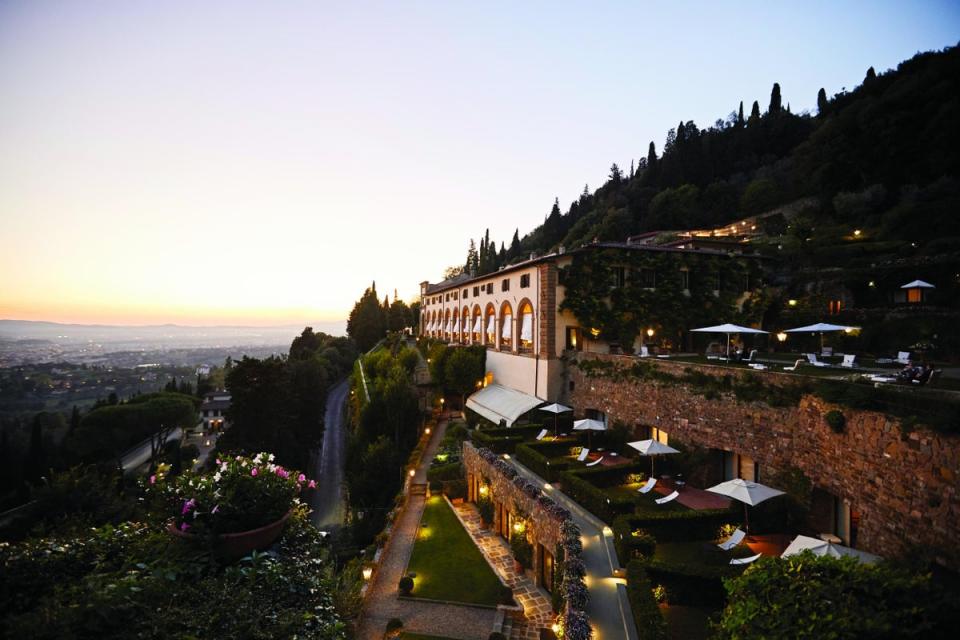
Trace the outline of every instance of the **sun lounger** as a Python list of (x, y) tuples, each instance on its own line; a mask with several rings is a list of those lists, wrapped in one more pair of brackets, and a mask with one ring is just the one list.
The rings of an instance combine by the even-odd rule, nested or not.
[(548, 432), (548, 429), (543, 429), (536, 437), (537, 442), (538, 441), (543, 440), (546, 436)]
[(784, 367), (783, 370), (786, 371), (795, 371), (799, 366), (805, 362), (801, 359), (798, 359), (794, 364), (792, 367)]
[(640, 347), (639, 357), (643, 358), (644, 357), (650, 357), (650, 355), (648, 347), (644, 345)]
[(749, 354), (748, 357), (743, 359), (742, 362), (747, 363), (753, 363), (754, 359), (756, 356), (758, 352), (756, 349), (752, 349)]
[(588, 448), (582, 448), (580, 453), (578, 457), (577, 456), (577, 461), (581, 462), (585, 461), (590, 451)]
[(585, 466), (590, 467), (600, 464), (604, 458), (604, 456), (601, 456), (601, 457), (594, 461), (586, 464)]
[(730, 560), (729, 565), (742, 565), (749, 564), (759, 559), (763, 554), (758, 554), (749, 557), (739, 558)]
[(910, 352), (904, 352), (900, 351), (895, 361), (896, 363), (905, 365), (910, 363)]
[(818, 360), (816, 354), (812, 353), (808, 353), (806, 356), (810, 364), (817, 367), (828, 367), (829, 365), (828, 363), (822, 362)]
[(752, 363), (748, 364), (748, 366), (753, 369), (758, 371), (762, 370), (766, 370), (768, 368), (767, 365), (759, 363)]
[(847, 354), (843, 356), (843, 360), (841, 366), (845, 368), (856, 368), (857, 366), (855, 362), (856, 356), (855, 354)]
[(672, 501), (676, 499), (679, 495), (678, 491), (673, 491), (672, 493), (664, 497), (655, 500), (656, 503), (661, 505)]
[(831, 347), (823, 347), (820, 355), (823, 357), (830, 357), (834, 355), (833, 352), (833, 348)]
[(658, 480), (654, 477), (650, 477), (645, 484), (638, 489), (638, 492), (646, 494), (653, 490)]
[(739, 545), (746, 538), (746, 533), (738, 527), (727, 540), (717, 545), (721, 550), (727, 551)]

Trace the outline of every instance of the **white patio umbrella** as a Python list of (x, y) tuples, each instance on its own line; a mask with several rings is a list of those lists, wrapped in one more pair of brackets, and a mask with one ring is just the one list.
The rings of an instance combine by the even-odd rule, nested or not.
[(730, 348), (730, 336), (733, 334), (767, 334), (768, 332), (760, 330), (728, 323), (709, 327), (692, 329), (691, 332), (716, 333), (722, 333), (727, 335), (727, 346), (726, 353), (729, 354)]
[(923, 288), (927, 288), (932, 289), (937, 288), (932, 284), (919, 279), (901, 286), (900, 289)]
[(818, 556), (842, 557), (846, 556), (855, 557), (861, 562), (871, 564), (881, 560), (879, 556), (838, 544), (831, 543), (817, 538), (802, 535), (798, 535), (781, 555), (782, 558), (797, 555), (807, 550)]
[(540, 408), (539, 410), (542, 411), (553, 413), (555, 417), (555, 428), (554, 435), (557, 436), (557, 426), (558, 414), (572, 411), (572, 408), (566, 406), (558, 403), (553, 403)]
[(592, 431), (605, 431), (607, 428), (606, 424), (602, 421), (594, 419), (582, 419), (574, 422), (574, 430), (584, 430), (588, 431), (588, 441), (591, 446), (592, 444)]
[(656, 440), (650, 439), (627, 443), (629, 446), (639, 451), (641, 455), (650, 457), (651, 461), (651, 472), (650, 476), (653, 477), (654, 473), (654, 456), (679, 453), (679, 451), (671, 447)]
[(820, 333), (821, 353), (823, 349), (823, 334), (827, 332), (834, 332), (858, 330), (861, 327), (838, 325), (822, 322), (806, 326), (788, 329), (783, 332), (788, 333)]
[(784, 492), (758, 483), (744, 480), (740, 478), (736, 478), (711, 487), (707, 491), (732, 498), (744, 503), (745, 528), (749, 533), (747, 506), (754, 506), (768, 499), (784, 494)]

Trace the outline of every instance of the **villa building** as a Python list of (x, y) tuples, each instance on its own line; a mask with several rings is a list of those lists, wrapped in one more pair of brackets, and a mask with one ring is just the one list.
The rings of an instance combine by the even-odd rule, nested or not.
[(226, 410), (229, 409), (231, 402), (231, 396), (229, 392), (223, 391), (214, 391), (206, 394), (200, 408), (200, 416), (202, 429), (204, 432), (217, 431), (221, 431), (228, 426), (226, 419)]

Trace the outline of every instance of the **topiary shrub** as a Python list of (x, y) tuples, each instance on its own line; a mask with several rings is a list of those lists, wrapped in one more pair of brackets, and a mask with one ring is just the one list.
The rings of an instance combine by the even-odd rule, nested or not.
[(391, 618), (387, 623), (385, 629), (385, 638), (395, 638), (399, 637), (403, 626), (403, 621), (397, 618)]
[(529, 569), (532, 565), (533, 549), (524, 532), (515, 532), (512, 533), (510, 540), (510, 547), (515, 560), (524, 569)]
[(825, 414), (824, 418), (828, 426), (836, 433), (843, 433), (846, 423), (846, 419), (843, 413), (837, 410), (831, 410)]
[(484, 524), (488, 526), (493, 523), (494, 515), (494, 509), (492, 501), (489, 497), (480, 497), (477, 501), (477, 508), (481, 519)]
[(401, 595), (405, 596), (409, 596), (412, 592), (414, 587), (414, 583), (413, 579), (409, 576), (404, 576), (399, 580), (398, 587), (399, 591)]

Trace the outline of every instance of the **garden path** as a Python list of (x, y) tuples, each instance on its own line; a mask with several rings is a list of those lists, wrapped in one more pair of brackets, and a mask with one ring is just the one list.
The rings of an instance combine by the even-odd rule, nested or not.
[(606, 524), (584, 509), (576, 502), (555, 488), (544, 489), (545, 481), (538, 475), (513, 459), (509, 461), (523, 477), (543, 490), (551, 498), (571, 512), (572, 518), (580, 528), (583, 545), (583, 558), (586, 569), (586, 583), (590, 597), (586, 611), (594, 632), (593, 640), (635, 640), (638, 636), (624, 588), (625, 580), (614, 575), (614, 571), (620, 568), (613, 542), (612, 535), (603, 535)]
[(523, 607), (524, 620), (515, 622), (510, 635), (510, 640), (538, 640), (540, 628), (550, 628), (554, 620), (550, 598), (539, 589), (530, 578), (515, 571), (512, 553), (508, 544), (492, 530), (482, 527), (476, 507), (472, 504), (462, 503), (453, 507), (476, 544), (503, 581), (513, 589), (515, 600)]
[[(487, 637), (493, 627), (496, 611), (492, 609), (458, 605), (400, 600), (397, 596), (397, 585), (408, 563), (425, 503), (425, 495), (415, 494), (408, 496), (407, 504), (395, 523), (390, 542), (383, 552), (380, 565), (373, 578), (366, 597), (357, 635), (358, 640), (381, 640), (387, 623), (393, 617), (403, 621), (405, 631), (434, 635), (463, 640), (474, 640)], [(426, 472), (446, 429), (446, 419), (436, 425), (413, 482), (425, 482)]]

